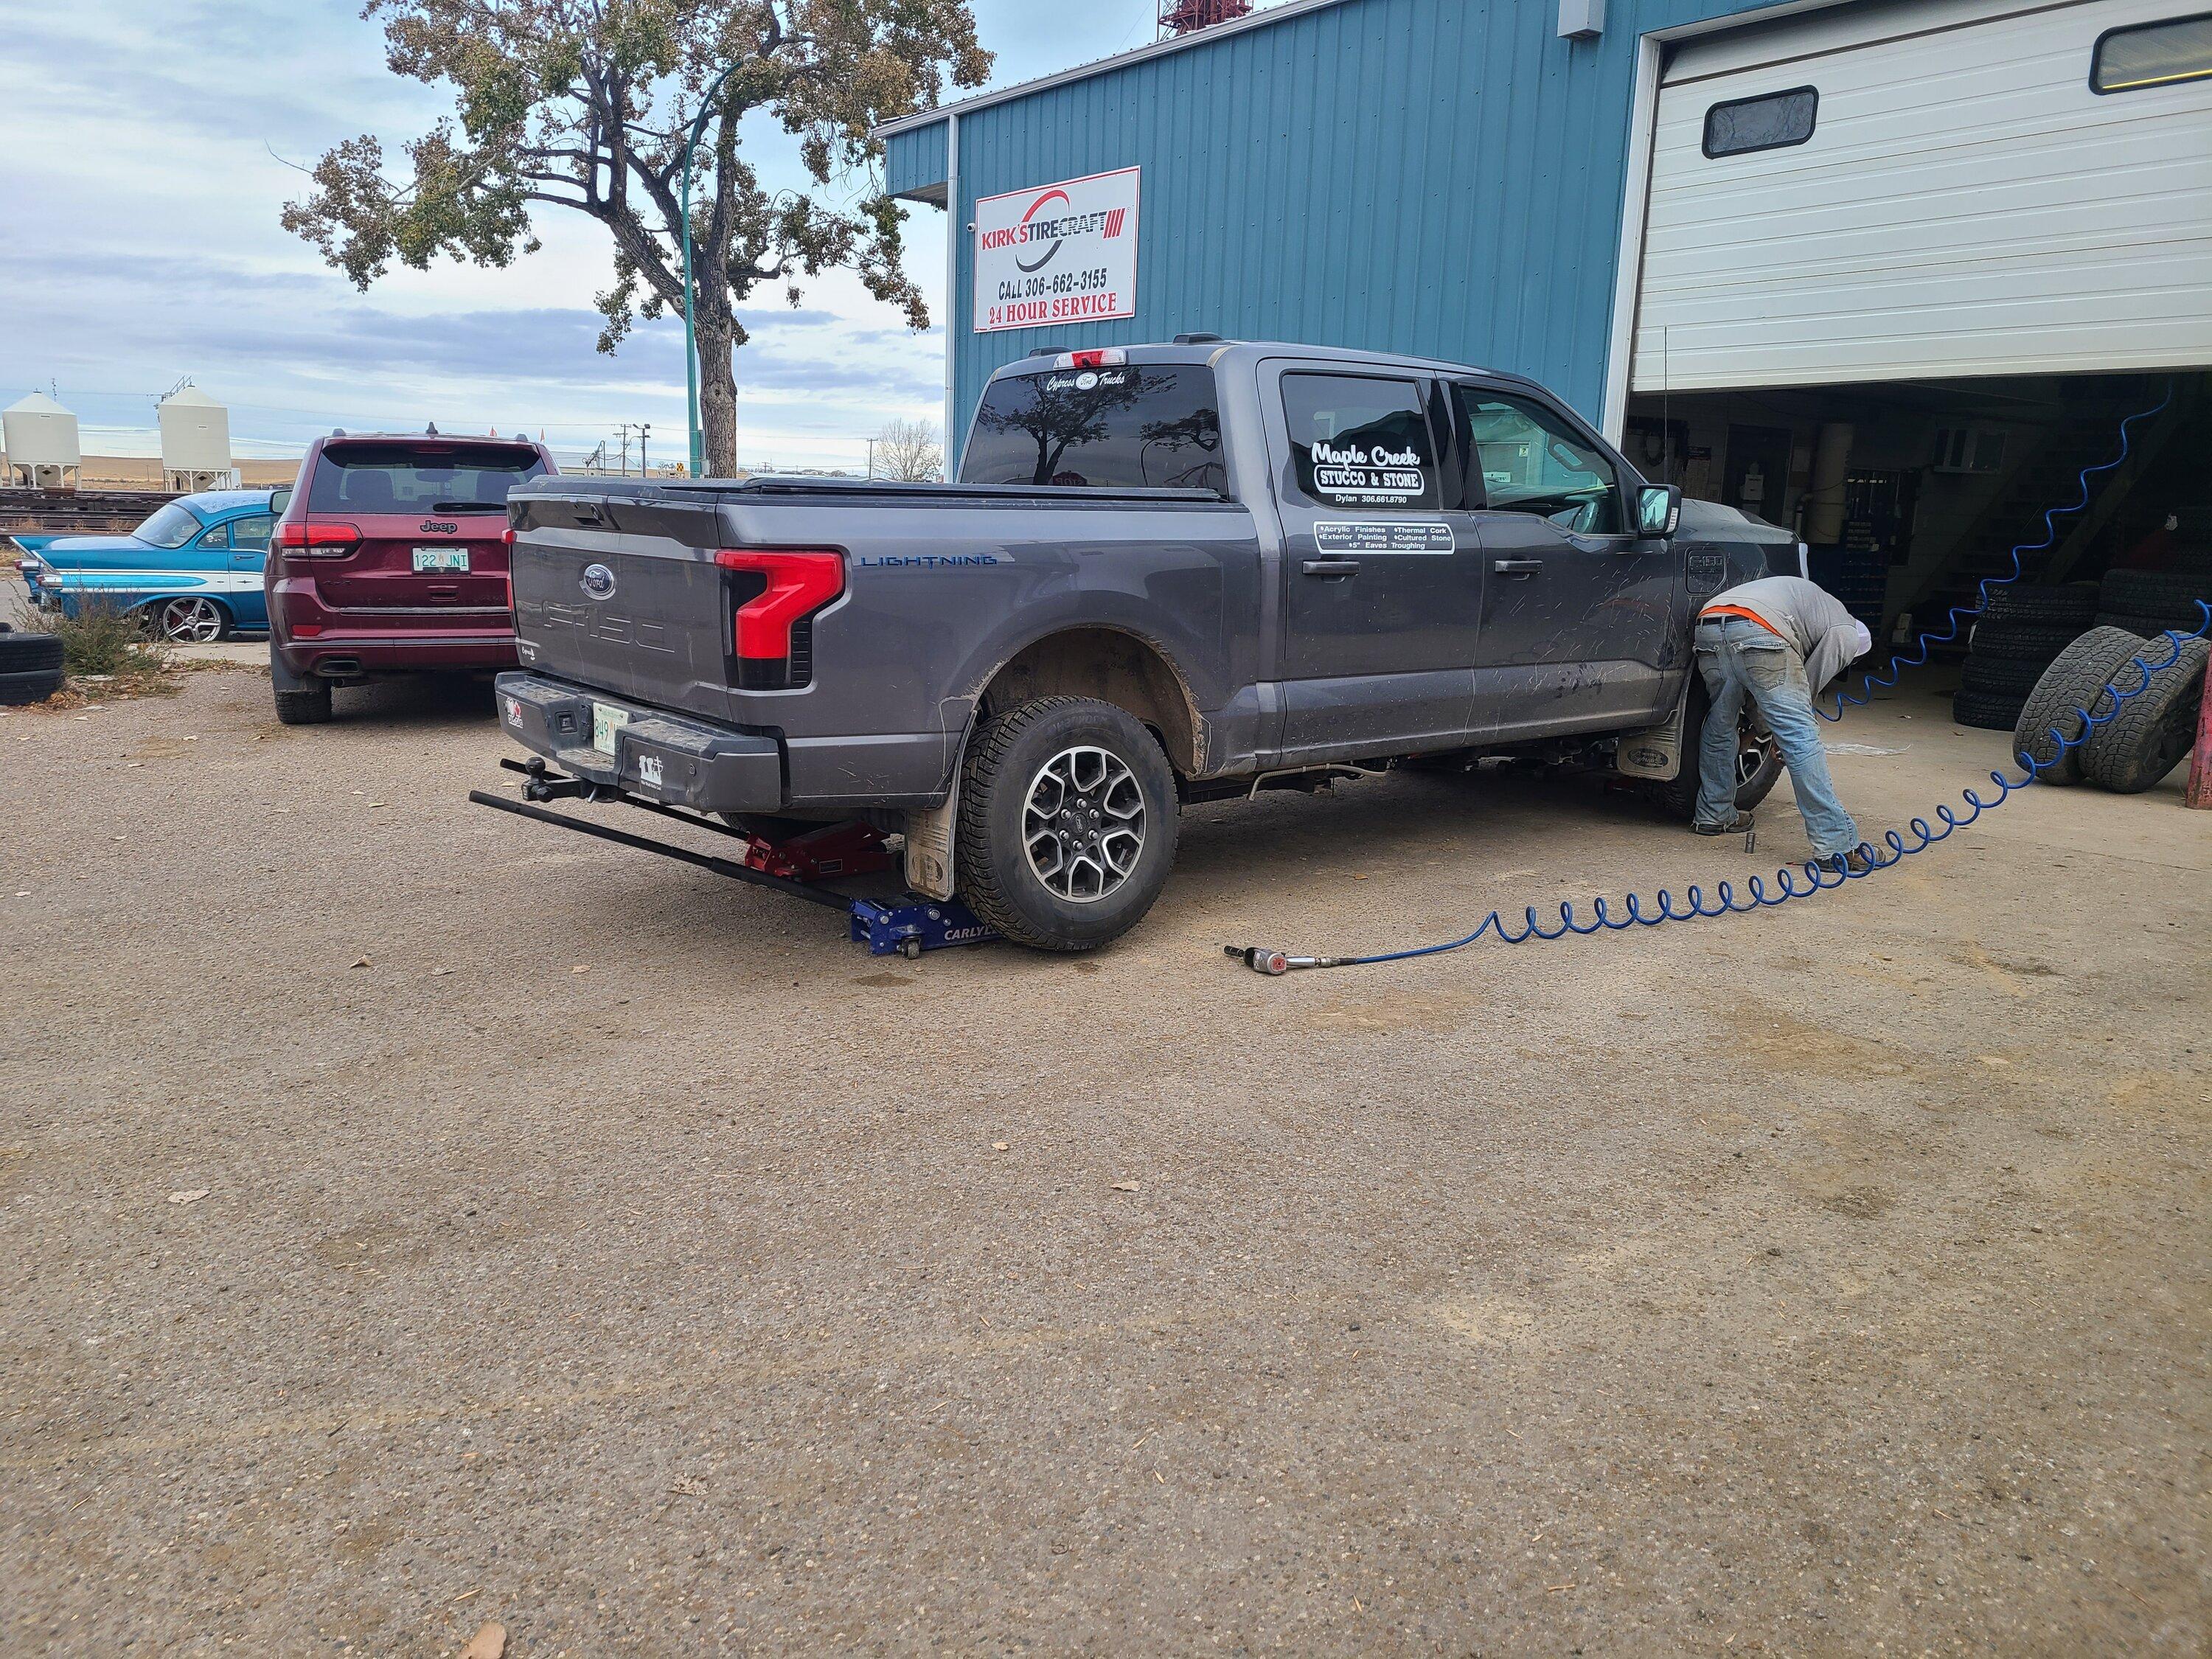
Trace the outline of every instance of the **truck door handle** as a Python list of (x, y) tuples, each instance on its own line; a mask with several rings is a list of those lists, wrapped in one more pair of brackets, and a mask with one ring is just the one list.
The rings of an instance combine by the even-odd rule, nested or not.
[(1543, 560), (1499, 559), (1493, 561), (1492, 568), (1494, 573), (1516, 579), (1524, 579), (1542, 569)]
[(1348, 557), (1324, 557), (1307, 559), (1302, 563), (1303, 573), (1309, 576), (1326, 578), (1344, 578), (1355, 575), (1359, 568), (1358, 560)]

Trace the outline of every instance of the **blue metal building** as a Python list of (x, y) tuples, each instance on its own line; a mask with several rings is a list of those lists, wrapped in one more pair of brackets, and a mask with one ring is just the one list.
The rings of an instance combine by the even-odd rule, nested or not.
[(979, 334), (972, 329), (970, 239), (951, 236), (948, 432), (960, 431), (988, 374), (1048, 339), (1076, 346), (1129, 343), (1195, 331), (1416, 353), (1512, 369), (1543, 380), (1591, 417), (1618, 428), (1626, 389), (1620, 264), (1639, 77), (1654, 79), (1662, 44), (1748, 13), (1809, 10), (1729, 0), (1292, 0), (1243, 20), (887, 125), (883, 130), (891, 193), (943, 206), (965, 228), (979, 198), (1133, 166), (1143, 168), (1144, 235), (1138, 257), (1139, 314), (1128, 320)]

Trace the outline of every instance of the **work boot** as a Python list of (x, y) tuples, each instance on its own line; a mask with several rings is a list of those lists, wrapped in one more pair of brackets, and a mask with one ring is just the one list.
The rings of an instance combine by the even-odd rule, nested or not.
[(1821, 861), (1829, 871), (1836, 873), (1856, 876), (1867, 873), (1874, 867), (1869, 846), (1863, 842), (1844, 853), (1829, 856)]
[(1700, 821), (1693, 821), (1692, 829), (1695, 834), (1705, 836), (1715, 836), (1746, 833), (1753, 828), (1754, 820), (1752, 812), (1738, 811), (1730, 822), (1717, 824), (1709, 824)]

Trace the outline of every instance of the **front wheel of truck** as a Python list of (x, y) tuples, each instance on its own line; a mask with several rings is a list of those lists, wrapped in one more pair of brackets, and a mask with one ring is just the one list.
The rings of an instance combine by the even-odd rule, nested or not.
[(1097, 700), (1060, 696), (1035, 699), (988, 717), (973, 733), (963, 758), (958, 829), (959, 893), (976, 915), (1013, 942), (1036, 949), (1074, 953), (1097, 948), (1121, 936), (1143, 917), (1161, 893), (1173, 862), (1177, 833), (1177, 800), (1172, 772), (1154, 735), (1127, 711)]

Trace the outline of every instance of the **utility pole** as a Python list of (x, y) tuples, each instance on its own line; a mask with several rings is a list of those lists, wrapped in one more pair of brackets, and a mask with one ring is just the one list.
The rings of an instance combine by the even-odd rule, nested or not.
[(878, 440), (873, 439), (866, 440), (867, 446), (867, 477), (872, 481), (875, 477), (874, 452)]
[(649, 469), (647, 460), (647, 441), (651, 429), (649, 422), (640, 426), (640, 474), (641, 477), (649, 476)]
[(631, 427), (628, 422), (619, 423), (618, 429), (622, 445), (620, 471), (622, 476), (628, 477), (628, 459)]

